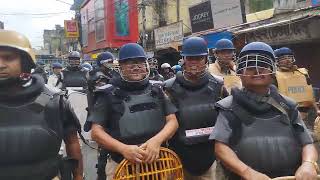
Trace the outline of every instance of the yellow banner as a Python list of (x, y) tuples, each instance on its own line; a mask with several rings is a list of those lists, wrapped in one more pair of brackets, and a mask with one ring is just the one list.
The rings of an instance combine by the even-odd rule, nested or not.
[(79, 37), (79, 33), (78, 22), (75, 20), (65, 20), (64, 23), (65, 34), (66, 38), (77, 38)]

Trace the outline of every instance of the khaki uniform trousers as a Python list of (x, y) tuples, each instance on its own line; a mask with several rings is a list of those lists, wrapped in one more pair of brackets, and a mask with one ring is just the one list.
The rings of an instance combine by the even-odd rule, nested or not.
[(114, 176), (116, 170), (119, 164), (120, 163), (117, 163), (110, 158), (107, 159), (106, 169), (105, 167), (106, 176), (106, 180), (112, 180)]
[(189, 173), (185, 170), (184, 171), (184, 180), (219, 180), (221, 179), (216, 179), (216, 160), (211, 167), (203, 174), (199, 176), (194, 176)]

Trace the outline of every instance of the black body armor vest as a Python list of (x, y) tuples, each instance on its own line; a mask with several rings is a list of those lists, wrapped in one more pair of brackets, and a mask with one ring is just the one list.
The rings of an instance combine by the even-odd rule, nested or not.
[(181, 159), (185, 169), (187, 169), (192, 175), (199, 176), (206, 172), (212, 165), (215, 160), (213, 146), (213, 142), (209, 140), (209, 136), (214, 128), (217, 116), (217, 112), (215, 109), (214, 104), (221, 98), (223, 82), (210, 75), (208, 77), (208, 82), (197, 88), (191, 88), (184, 85), (181, 79), (182, 74), (177, 74), (177, 79), (173, 78), (165, 82), (166, 86), (166, 90), (168, 93), (170, 98), (179, 110), (176, 114), (179, 124), (179, 128), (176, 134), (169, 142), (170, 145), (179, 156)]
[(111, 133), (115, 138), (127, 144), (142, 144), (162, 130), (165, 124), (166, 120), (165, 120), (163, 96), (162, 92), (153, 90), (159, 88), (150, 84), (142, 93), (134, 94), (130, 92), (115, 88), (112, 94), (116, 97), (113, 99), (112, 106), (113, 110), (117, 112), (121, 115), (118, 119), (114, 119), (112, 127), (119, 127), (112, 130)]
[[(214, 104), (221, 99), (221, 95), (222, 83), (218, 82), (218, 81), (211, 77), (209, 80), (208, 84), (204, 86), (199, 89), (193, 90), (185, 88), (174, 78), (169, 81), (174, 81), (171, 86), (167, 86), (167, 90), (173, 102), (179, 110), (177, 116), (179, 123), (179, 129), (177, 133), (178, 139), (181, 142), (186, 145), (190, 145), (207, 142), (209, 141), (208, 138), (213, 128), (217, 117), (217, 113), (215, 109)], [(168, 81), (167, 85), (171, 83)]]
[(55, 94), (46, 88), (43, 91), (33, 102), (19, 106), (10, 106), (0, 103), (0, 113), (1, 117), (0, 124), (0, 179), (21, 180), (27, 179), (38, 180), (46, 180), (51, 179), (58, 174), (61, 156), (59, 154), (58, 155), (62, 140), (62, 124), (60, 120), (60, 94)]
[(86, 87), (87, 85), (87, 83), (86, 72), (82, 71), (64, 71), (62, 72), (63, 76), (63, 86), (62, 88), (64, 89), (68, 87)]
[[(233, 120), (239, 123), (240, 133), (237, 136), (231, 143), (230, 145), (241, 161), (254, 169), (267, 175), (272, 178), (283, 176), (293, 176), (298, 168), (301, 164), (301, 160), (302, 146), (298, 140), (296, 128), (302, 125), (293, 123), (290, 117), (290, 113), (285, 112), (276, 114), (272, 117), (266, 118), (257, 117), (257, 115), (249, 112), (235, 102), (233, 97), (230, 96), (217, 103), (217, 106), (230, 111), (230, 113), (226, 113), (228, 118), (237, 118)], [(286, 99), (279, 95), (275, 97), (275, 101), (285, 107), (284, 110), (290, 112), (290, 102), (287, 102)], [(226, 170), (228, 176), (232, 179), (241, 179), (234, 174)]]

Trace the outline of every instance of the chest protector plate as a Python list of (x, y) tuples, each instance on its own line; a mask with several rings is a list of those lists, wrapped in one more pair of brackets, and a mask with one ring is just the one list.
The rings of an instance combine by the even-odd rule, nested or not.
[(183, 88), (176, 80), (170, 89), (168, 89), (169, 93), (172, 98), (174, 103), (179, 109), (177, 116), (179, 123), (179, 128), (177, 134), (178, 140), (186, 145), (191, 145), (201, 143), (208, 142), (208, 138), (212, 131), (217, 117), (217, 113), (215, 109), (214, 104), (220, 99), (221, 95), (221, 91), (222, 85), (215, 81), (210, 79), (208, 84), (202, 88), (194, 91)]
[(312, 86), (307, 84), (307, 81), (305, 75), (298, 71), (290, 72), (283, 72), (277, 71), (276, 76), (276, 77), (278, 84), (278, 88), (280, 93), (293, 99), (298, 103), (309, 102), (314, 102), (314, 99)]
[(70, 87), (85, 87), (87, 85), (86, 72), (78, 71), (63, 71), (63, 88)]
[(140, 94), (130, 94), (121, 102), (124, 109), (123, 113), (118, 122), (119, 130), (115, 132), (117, 139), (125, 143), (132, 144), (141, 144), (143, 143), (161, 131), (165, 124), (164, 103), (162, 97), (158, 97), (157, 95), (153, 95), (150, 87), (146, 91)]
[(283, 122), (289, 122), (286, 115), (278, 115), (269, 119), (263, 119), (252, 116), (253, 120), (252, 124), (247, 124), (242, 121), (241, 126), (241, 136), (238, 142), (233, 145), (233, 149), (242, 161), (249, 166), (258, 171), (266, 174), (271, 177), (276, 177), (294, 175), (301, 162), (302, 147), (295, 136), (292, 125), (287, 124)]
[(59, 122), (60, 115), (59, 108), (59, 96), (44, 92), (37, 97), (35, 101), (24, 105), (12, 107), (4, 104), (0, 104), (0, 112), (1, 116), (0, 121), (0, 179), (37, 179), (51, 178), (57, 175), (60, 158), (58, 154), (62, 140), (61, 136), (62, 132), (62, 126)]

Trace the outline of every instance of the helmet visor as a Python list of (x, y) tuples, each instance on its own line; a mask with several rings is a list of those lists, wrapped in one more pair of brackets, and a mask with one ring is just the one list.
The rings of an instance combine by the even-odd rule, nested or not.
[(183, 70), (186, 75), (197, 78), (201, 78), (202, 77), (206, 74), (208, 66), (208, 62), (206, 58), (206, 56), (197, 56), (195, 57), (186, 57), (184, 60)]
[(248, 69), (256, 69), (257, 72), (255, 76), (266, 75), (274, 74), (276, 71), (276, 66), (274, 62), (270, 57), (262, 55), (256, 54), (249, 55), (251, 54), (239, 58), (236, 62), (237, 71), (236, 69), (236, 71), (237, 75), (244, 76), (245, 73), (244, 72)]
[(120, 65), (120, 74), (123, 80), (130, 82), (139, 82), (144, 80), (148, 78), (150, 74), (150, 68), (148, 62), (143, 59), (139, 59), (137, 60), (129, 60), (125, 62), (121, 62)]

